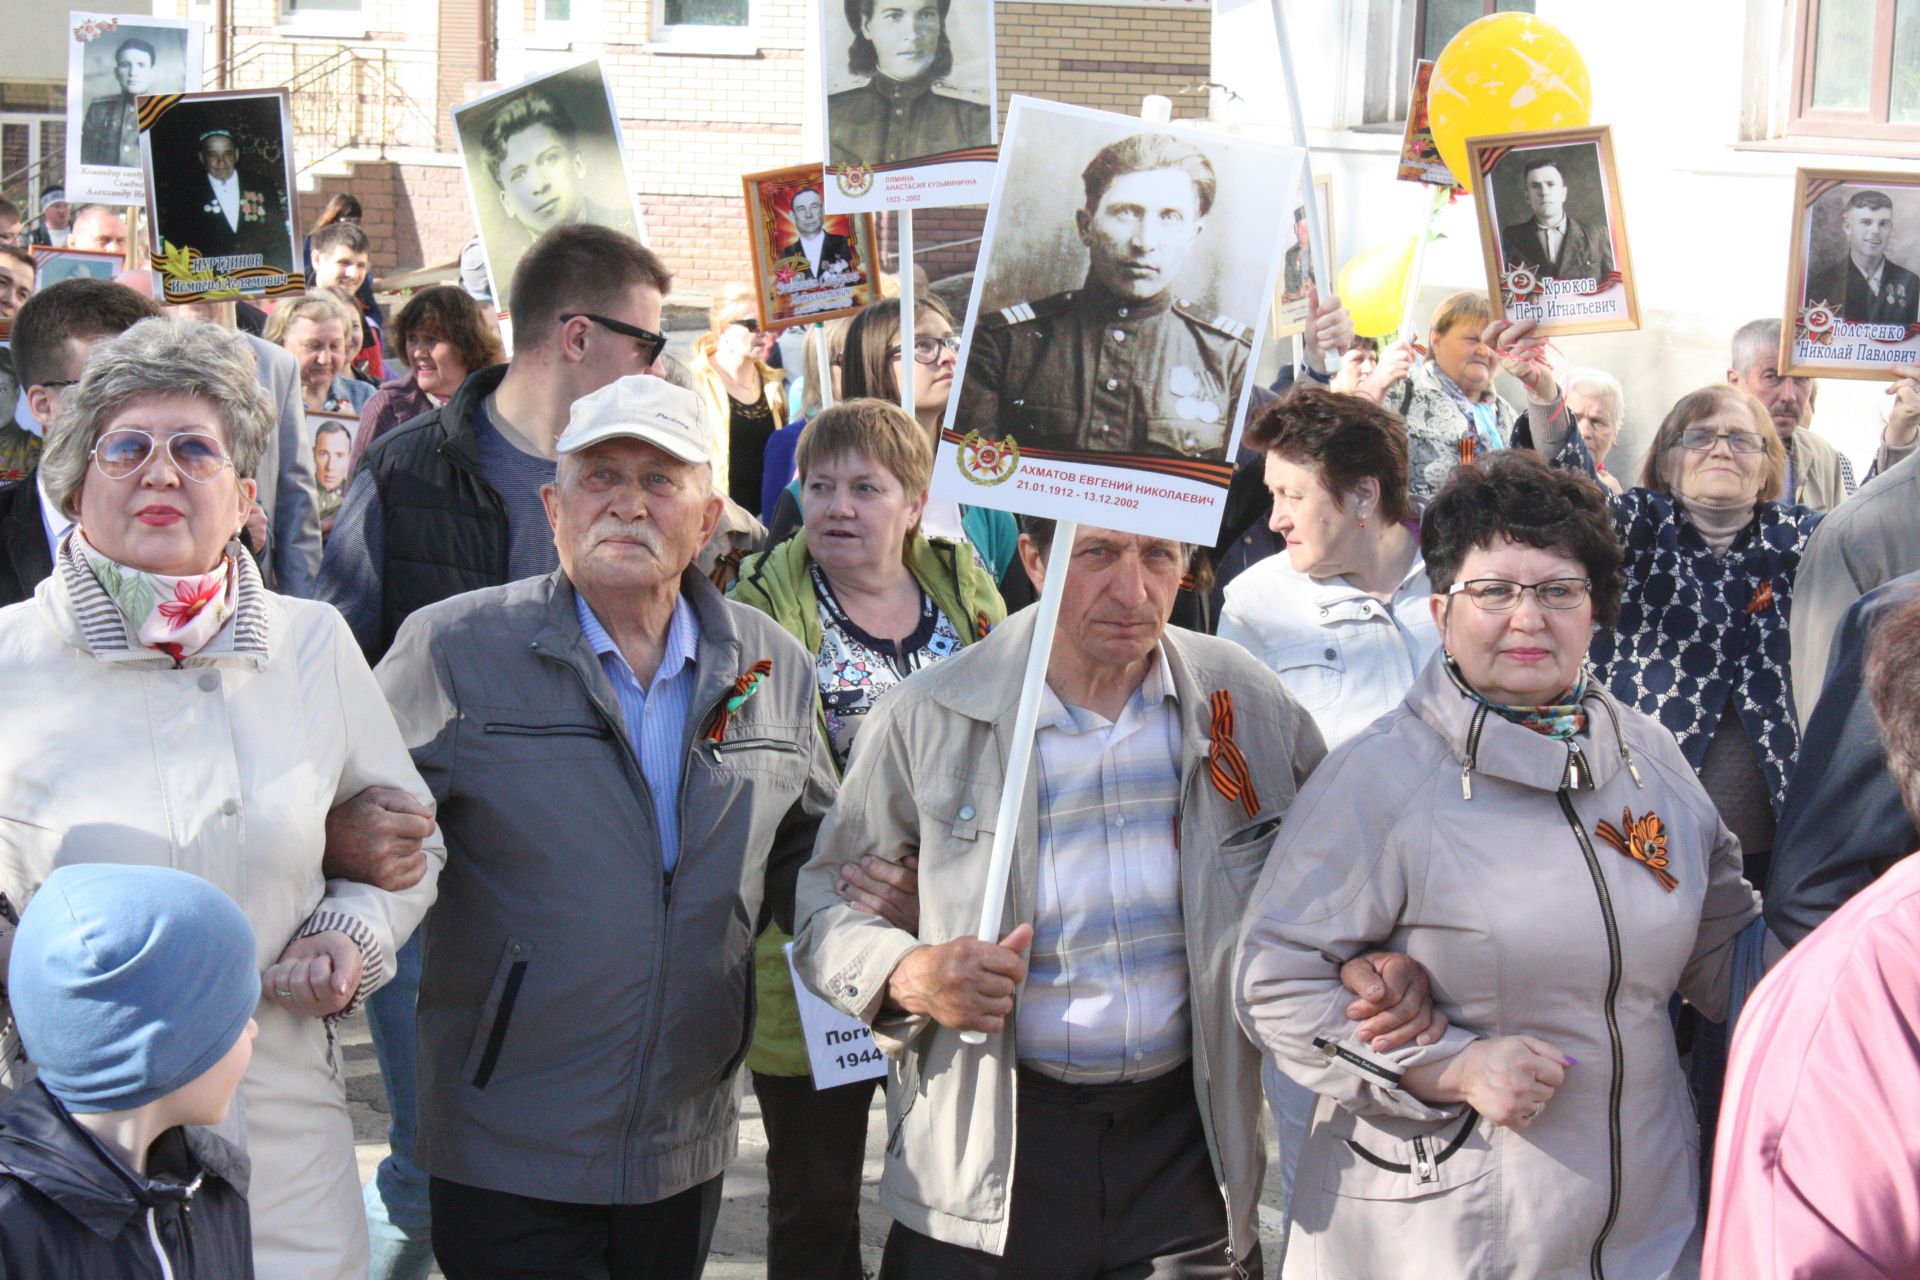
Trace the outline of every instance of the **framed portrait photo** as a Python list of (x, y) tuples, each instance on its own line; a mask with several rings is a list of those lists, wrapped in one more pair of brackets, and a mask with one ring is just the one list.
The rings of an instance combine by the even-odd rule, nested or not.
[(742, 176), (755, 274), (756, 297), (762, 328), (771, 330), (850, 315), (878, 298), (874, 221), (872, 214), (828, 214), (824, 206), (823, 167), (816, 163)]
[(645, 243), (646, 234), (627, 166), (617, 108), (601, 64), (596, 58), (463, 103), (453, 114), (466, 182), (482, 241), (495, 305), (503, 312), (510, 307), (509, 289), (516, 266), (537, 238), (557, 225), (588, 222), (618, 230)]
[(111, 282), (125, 270), (125, 255), (113, 251), (70, 249), (36, 245), (32, 250), (35, 263), (35, 288), (37, 292), (68, 279), (80, 277)]
[(1609, 128), (1601, 126), (1475, 138), (1468, 141), (1490, 297), (1496, 317), (1534, 319), (1541, 334), (1579, 334), (1638, 329), (1638, 306)]
[(1286, 241), (1273, 234), (1274, 211), (1297, 206), (1307, 159), (1302, 149), (1023, 97), (1013, 98), (932, 483), (933, 497), (1210, 545), (1215, 538)]
[(286, 88), (141, 97), (141, 140), (151, 267), (159, 274), (162, 302), (172, 304), (252, 296), (276, 296), (304, 292), (305, 282), (293, 220), (294, 170)]
[(311, 452), (323, 541), (329, 536), (336, 516), (343, 502), (351, 472), (353, 445), (360, 427), (360, 420), (357, 414), (308, 409), (304, 415), (304, 444)]
[(1920, 176), (1845, 170), (1801, 169), (1796, 173), (1792, 251), (1778, 366), (1787, 375), (1886, 379), (1894, 366), (1920, 363)]
[(1428, 116), (1428, 100), (1434, 61), (1422, 60), (1417, 63), (1412, 83), (1407, 121), (1396, 179), (1449, 188), (1460, 196), (1468, 194), (1467, 190), (1458, 184), (1442, 156), (1434, 139)]
[(201, 87), (204, 28), (198, 21), (79, 11), (68, 14), (68, 59), (66, 191), (73, 204), (100, 203), (131, 206), (144, 203), (138, 100), (142, 95), (172, 95), (197, 92)]
[[(1309, 309), (1309, 287), (1315, 284), (1310, 225), (1305, 203), (1297, 203), (1291, 211), (1281, 272), (1274, 291), (1272, 337), (1288, 337), (1305, 331)], [(1326, 260), (1338, 264), (1333, 231), (1330, 174), (1319, 174), (1314, 179), (1314, 197), (1319, 207), (1320, 225), (1328, 239)]]
[(997, 145), (993, 0), (819, 0), (828, 212), (840, 213), (983, 203), (992, 185)]

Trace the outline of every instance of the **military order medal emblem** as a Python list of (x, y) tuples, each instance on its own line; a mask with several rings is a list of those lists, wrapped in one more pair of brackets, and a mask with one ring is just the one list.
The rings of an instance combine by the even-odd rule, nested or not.
[(971, 431), (963, 439), (956, 454), (956, 462), (962, 474), (977, 485), (997, 485), (1010, 478), (1018, 468), (1020, 459), (1018, 443), (1010, 436), (997, 441), (983, 439), (978, 431)]

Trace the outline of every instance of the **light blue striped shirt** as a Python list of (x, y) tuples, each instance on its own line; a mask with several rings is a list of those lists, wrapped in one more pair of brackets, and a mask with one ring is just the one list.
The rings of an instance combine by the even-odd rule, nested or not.
[(1115, 722), (1061, 701), (1049, 685), (1043, 693), (1034, 750), (1039, 768), (1039, 836), (1033, 942), (1016, 1031), (1021, 1064), (1055, 1079), (1076, 1083), (1119, 1083), (1150, 1079), (1178, 1067), (1190, 1054), (1189, 980), (1181, 904), (1178, 845), (1180, 720), (1163, 650)]
[(677, 803), (686, 752), (687, 719), (695, 681), (695, 666), (700, 630), (696, 614), (683, 595), (677, 599), (670, 621), (666, 645), (650, 688), (643, 688), (618, 648), (582, 595), (576, 590), (576, 610), (584, 637), (598, 657), (621, 709), (629, 741), (653, 800), (663, 869), (673, 871), (680, 853)]

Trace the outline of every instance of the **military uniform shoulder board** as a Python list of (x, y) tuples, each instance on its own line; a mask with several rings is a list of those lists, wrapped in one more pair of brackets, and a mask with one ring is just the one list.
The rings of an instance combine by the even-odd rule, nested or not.
[(1007, 327), (1030, 322), (1068, 310), (1075, 295), (1072, 290), (1037, 301), (1020, 301), (982, 316), (983, 326), (989, 329)]
[(1194, 310), (1183, 300), (1174, 307), (1182, 316), (1209, 330), (1219, 333), (1235, 341), (1250, 344), (1252, 337), (1252, 327), (1223, 314), (1218, 314), (1208, 317)]
[(980, 106), (987, 105), (985, 95), (977, 88), (958, 85), (944, 79), (939, 79), (934, 82), (931, 88), (942, 96), (964, 101), (971, 105)]

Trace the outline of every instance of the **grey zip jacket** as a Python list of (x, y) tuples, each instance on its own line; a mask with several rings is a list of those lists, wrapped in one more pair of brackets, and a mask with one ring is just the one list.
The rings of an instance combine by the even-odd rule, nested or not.
[[(1667, 1012), (1676, 989), (1712, 1019), (1725, 1015), (1737, 934), (1759, 912), (1759, 897), (1741, 877), (1740, 851), (1666, 728), (1590, 685), (1587, 726), (1570, 746), (1492, 713), (1454, 686), (1436, 652), (1402, 704), (1331, 754), (1297, 799), (1247, 910), (1237, 967), (1240, 1019), (1288, 1075), (1321, 1095), (1296, 1176), (1286, 1280), (1523, 1276), (1546, 1280), (1657, 1280), (1698, 1274), (1698, 1135)], [(1491, 1125), (1467, 1107), (1430, 1107), (1400, 1087), (1405, 1067), (1454, 1057), (1472, 1037), (1540, 1036), (1576, 1060), (1559, 1089), (1526, 1132)], [(1453, 1022), (1443, 1043), (1374, 1056), (1351, 1035), (1337, 965), (1375, 947), (1409, 954), (1430, 974), (1434, 1002)]]
[[(574, 589), (562, 572), (457, 596), (411, 615), (377, 672), (417, 766), (436, 800), (449, 851), (439, 900), (427, 921), (419, 1014), (419, 1162), (431, 1175), (472, 1186), (575, 1204), (645, 1204), (668, 1197), (719, 1174), (737, 1149), (736, 1075), (754, 1027), (753, 942), (769, 908), (789, 916), (792, 882), (836, 787), (830, 754), (818, 735), (813, 659), (763, 613), (727, 602), (701, 574), (689, 570), (681, 584), (700, 624), (679, 801), (680, 854), (671, 877), (663, 871), (653, 807), (614, 694), (578, 623)], [(721, 723), (741, 679), (763, 658), (772, 669)]]
[[(878, 1199), (895, 1221), (938, 1240), (998, 1254), (1003, 1251), (1015, 1168), (1019, 995), (1005, 1029), (976, 1049), (927, 1017), (882, 1015), (887, 979), (907, 951), (973, 934), (977, 928), (1002, 783), (1036, 607), (1010, 616), (984, 640), (902, 684), (874, 709), (857, 742), (840, 794), (798, 887), (796, 965), (820, 995), (873, 1026), (876, 1042), (892, 1057), (887, 1092), (888, 1144)], [(1254, 1221), (1264, 1169), (1259, 1053), (1234, 1024), (1231, 963), (1242, 910), (1295, 793), (1325, 751), (1318, 729), (1271, 672), (1234, 643), (1169, 626), (1162, 641), (1182, 731), (1177, 839), (1188, 967), (1195, 1091), (1236, 1259), (1247, 1259), (1257, 1240)], [(918, 853), (919, 936), (844, 904), (833, 891), (839, 864), (870, 854), (896, 862)], [(1038, 840), (1037, 783), (1030, 772), (1000, 935), (1033, 918)], [(1229, 742), (1244, 759), (1254, 787), (1244, 800), (1229, 798), (1213, 780), (1213, 763), (1230, 764)], [(1217, 693), (1231, 695), (1231, 733), (1220, 735)]]

